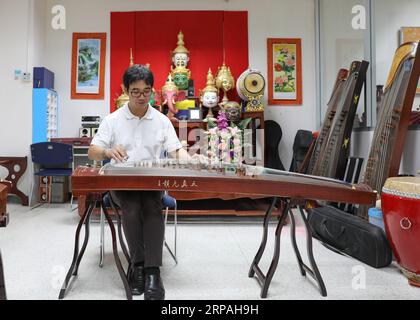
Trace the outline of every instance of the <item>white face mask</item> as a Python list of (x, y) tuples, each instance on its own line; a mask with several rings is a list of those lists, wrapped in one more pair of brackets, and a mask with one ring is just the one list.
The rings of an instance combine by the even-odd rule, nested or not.
[(216, 107), (218, 103), (218, 96), (216, 92), (205, 92), (202, 98), (202, 104), (206, 107), (213, 108), (211, 107)]
[(180, 66), (187, 67), (189, 60), (189, 58), (187, 54), (185, 53), (176, 53), (173, 57), (173, 59), (172, 60), (175, 66)]

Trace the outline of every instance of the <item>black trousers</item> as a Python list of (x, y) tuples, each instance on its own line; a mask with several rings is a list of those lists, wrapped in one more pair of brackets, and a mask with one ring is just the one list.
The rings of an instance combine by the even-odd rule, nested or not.
[(163, 205), (162, 202), (162, 192), (158, 191), (111, 191), (112, 200), (122, 209), (122, 225), (129, 249), (131, 262), (136, 263), (144, 262), (144, 267), (158, 267), (162, 265), (162, 254), (164, 235), (164, 218), (162, 212)]

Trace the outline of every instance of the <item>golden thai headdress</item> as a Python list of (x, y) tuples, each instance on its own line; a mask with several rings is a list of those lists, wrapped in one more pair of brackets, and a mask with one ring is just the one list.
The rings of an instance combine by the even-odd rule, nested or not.
[(218, 88), (216, 88), (215, 83), (215, 81), (212, 73), (210, 67), (208, 71), (207, 78), (206, 87), (202, 90), (200, 90), (200, 94), (203, 95), (204, 95), (205, 92), (214, 92), (218, 93)]
[(164, 91), (171, 90), (176, 90), (178, 89), (173, 80), (171, 73), (169, 73), (167, 80), (165, 84), (162, 88), (162, 94)]
[(171, 68), (171, 72), (172, 76), (175, 74), (184, 74), (188, 76), (189, 79), (191, 75), (191, 71), (183, 66), (178, 66), (175, 68)]
[(189, 54), (189, 52), (187, 48), (185, 46), (184, 40), (184, 36), (181, 30), (178, 35), (178, 38), (177, 47), (173, 50), (172, 55), (174, 55), (177, 53), (184, 53)]

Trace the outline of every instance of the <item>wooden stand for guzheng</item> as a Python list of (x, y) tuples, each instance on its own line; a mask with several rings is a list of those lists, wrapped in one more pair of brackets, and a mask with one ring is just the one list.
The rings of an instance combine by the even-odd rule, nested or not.
[[(376, 199), (376, 193), (369, 189), (330, 179), (272, 170), (274, 174), (268, 174), (253, 176), (214, 174), (215, 175), (202, 175), (193, 170), (184, 170), (179, 172), (159, 170), (157, 174), (142, 174), (134, 170), (130, 173), (118, 174), (113, 173), (105, 174), (97, 168), (79, 167), (72, 174), (72, 189), (74, 196), (86, 196), (88, 204), (77, 226), (73, 259), (59, 295), (60, 299), (64, 298), (72, 275), (77, 275), (78, 269), (89, 239), (89, 226), (90, 216), (96, 204), (100, 202), (111, 230), (114, 258), (126, 292), (127, 299), (132, 299), (131, 291), (127, 280), (130, 269), (124, 272), (118, 253), (116, 233), (111, 219), (103, 203), (102, 194), (110, 190), (166, 190), (170, 192), (205, 192), (217, 194), (223, 193), (230, 197), (240, 198), (250, 196), (258, 196), (273, 197), (273, 201), (266, 212), (264, 220), (262, 241), (251, 265), (248, 276), (252, 277), (256, 274), (261, 286), (260, 297), (265, 298), (279, 261), (281, 231), (288, 213), (292, 223), (291, 234), (293, 247), (296, 254), (301, 274), (305, 276), (307, 272), (317, 281), (322, 295), (326, 296), (327, 292), (321, 276), (312, 253), (312, 238), (306, 216), (301, 212), (307, 235), (307, 249), (311, 268), (304, 264), (297, 246), (295, 235), (295, 222), (290, 206), (304, 203), (308, 200), (316, 200), (333, 201), (373, 205)], [(262, 272), (259, 263), (264, 253), (268, 237), (268, 226), (271, 214), (278, 201), (281, 210), (275, 234), (275, 249), (267, 275)], [(81, 250), (79, 250), (79, 236), (83, 224), (85, 224), (85, 238)], [(124, 243), (119, 223), (119, 235), (121, 244)], [(122, 247), (128, 261), (130, 260), (123, 245)]]

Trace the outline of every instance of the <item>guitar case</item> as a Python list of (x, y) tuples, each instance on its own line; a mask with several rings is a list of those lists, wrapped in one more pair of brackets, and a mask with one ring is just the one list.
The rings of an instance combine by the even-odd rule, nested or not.
[(311, 145), (313, 138), (312, 132), (307, 130), (298, 130), (296, 134), (293, 146), (293, 156), (291, 164), (289, 171), (292, 172), (298, 172), (299, 169), (301, 165), (304, 160), (307, 153)]
[(282, 137), (282, 131), (280, 125), (276, 122), (272, 120), (264, 120), (265, 130), (265, 136), (264, 134), (265, 139), (266, 157), (266, 162), (265, 167), (280, 170), (285, 170), (284, 166), (279, 156), (279, 151), (278, 149), (280, 141)]
[(381, 268), (390, 265), (392, 261), (392, 251), (384, 231), (379, 227), (370, 223), (362, 218), (348, 214), (336, 208), (329, 206), (308, 209), (309, 223), (313, 236), (322, 242), (326, 247), (335, 252), (352, 257), (366, 264), (375, 268)]

